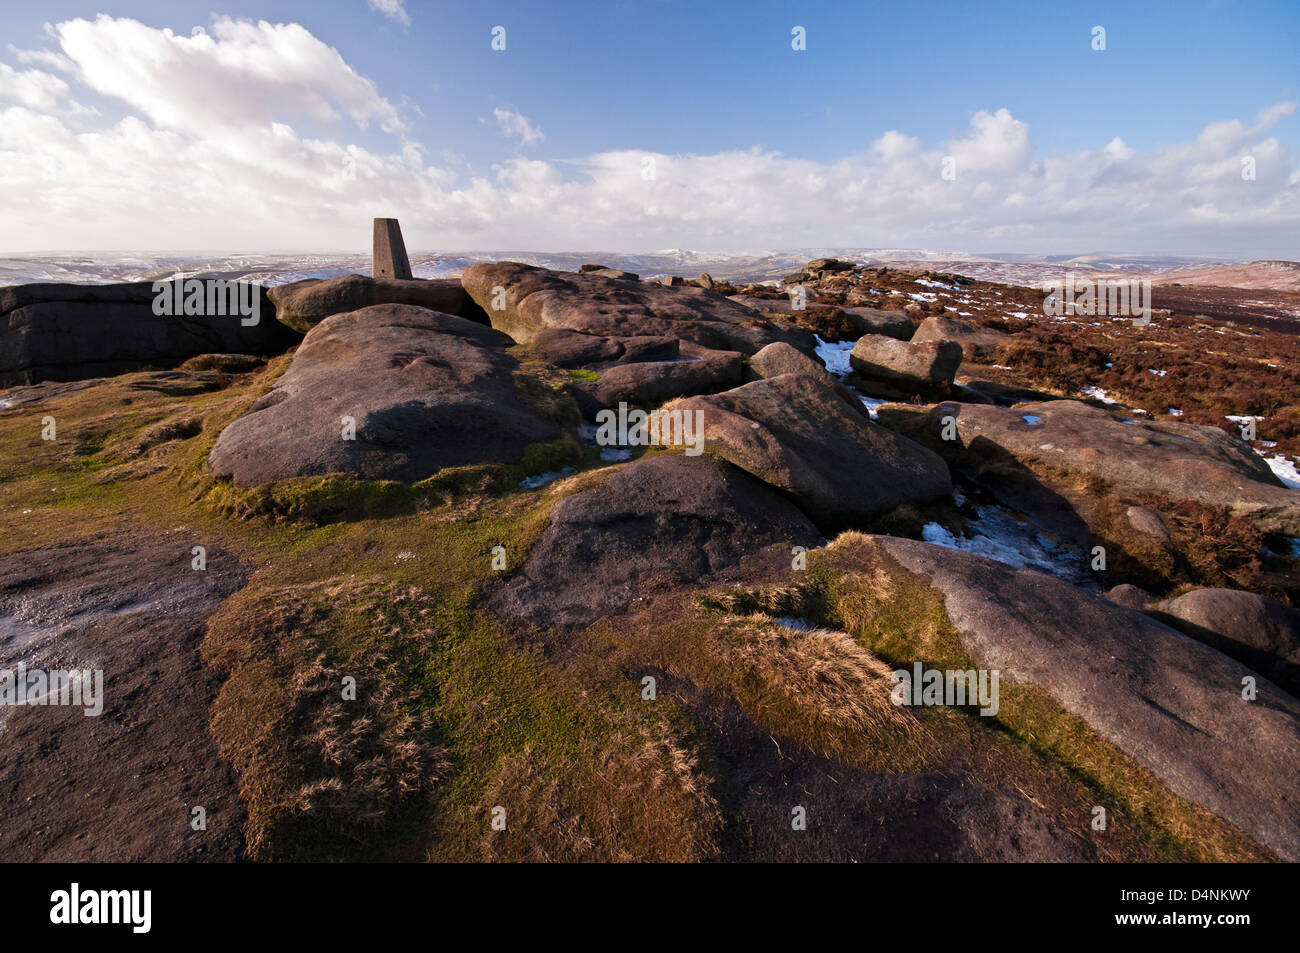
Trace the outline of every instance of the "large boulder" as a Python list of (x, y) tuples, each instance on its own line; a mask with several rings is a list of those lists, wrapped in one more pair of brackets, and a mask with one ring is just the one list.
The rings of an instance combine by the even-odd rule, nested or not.
[(1002, 679), (1037, 686), (1148, 770), (1176, 794), (1221, 816), (1288, 861), (1300, 860), (1300, 774), (1290, 768), (1300, 761), (1300, 702), (1266, 681), (1258, 682), (1258, 697), (1252, 701), (1242, 698), (1243, 679), (1253, 673), (1238, 662), (1146, 616), (1039, 573), (1018, 569), (975, 555), (907, 539), (888, 537), (857, 538), (884, 550), (905, 569), (920, 576), (943, 595), (946, 610), (965, 652), (979, 668), (1000, 671)]
[(1159, 602), (1148, 608), (1149, 614), (1194, 638), (1238, 659), (1296, 695), (1300, 695), (1300, 612), (1278, 601), (1250, 592), (1217, 588), (1193, 590), (1177, 597)]
[(665, 361), (637, 361), (618, 363), (602, 372), (592, 391), (597, 401), (606, 406), (613, 406), (621, 402), (641, 406), (655, 406), (672, 398), (728, 389), (741, 383), (743, 378), (743, 356), (735, 351), (720, 351), (681, 342), (679, 357)]
[(467, 294), (458, 279), (378, 279), (355, 274), (349, 274), (327, 279), (308, 279), (271, 288), (268, 293), (275, 306), (277, 320), (303, 335), (326, 317), (380, 304), (408, 304), (462, 317), (484, 324), (490, 324), (487, 316)]
[(859, 398), (830, 373), (822, 362), (783, 342), (775, 342), (762, 349), (748, 360), (748, 376), (749, 380), (774, 378), (786, 374), (801, 374), (812, 377), (833, 387), (842, 399), (857, 412), (869, 416)]
[(750, 354), (774, 340), (786, 340), (809, 349), (815, 344), (811, 334), (779, 326), (713, 292), (694, 286), (669, 287), (655, 282), (636, 283), (595, 274), (555, 271), (514, 262), (478, 263), (466, 269), (462, 277), (463, 287), (488, 314), (494, 326), (524, 344), (549, 327), (619, 338), (666, 335), (709, 348)]
[(964, 356), (969, 359), (983, 361), (990, 359), (1001, 346), (1013, 339), (1011, 335), (996, 329), (987, 328), (957, 319), (939, 316), (924, 318), (911, 338), (912, 342), (937, 341), (954, 341), (961, 345)]
[(937, 454), (868, 420), (837, 394), (836, 389), (824, 380), (801, 374), (787, 374), (757, 381), (720, 394), (688, 398), (672, 403), (673, 410), (700, 411), (704, 435), (703, 450), (725, 459), (767, 483), (789, 493), (820, 525), (832, 528), (856, 524), (885, 514), (904, 503), (927, 503), (950, 494), (952, 487), (947, 467)]
[(730, 465), (707, 456), (657, 454), (614, 469), (606, 481), (563, 499), (551, 509), (549, 524), (516, 577), (493, 598), (493, 607), (516, 620), (560, 627), (579, 627), (635, 607), (640, 595), (669, 587), (693, 585), (769, 545), (814, 547), (821, 542), (820, 533), (788, 500)]
[[(512, 377), (519, 365), (504, 349), (512, 342), (503, 334), (466, 319), (407, 305), (379, 305), (327, 318), (309, 332), (276, 386), (222, 432), (208, 459), (211, 472), (244, 487), (291, 477), (341, 472), (365, 478), (417, 481), (443, 468), (488, 462), (519, 463), (529, 444), (557, 439), (562, 429), (527, 406)], [(355, 439), (343, 439), (344, 417), (355, 420)]]
[(273, 320), (273, 307), (262, 288), (254, 287), (258, 309), (256, 324), (244, 324), (253, 316), (227, 315), (155, 315), (153, 282), (136, 282), (106, 285), (32, 284), (0, 288), (0, 387), (50, 381), (73, 381), (143, 369), (172, 366), (196, 355), (210, 353), (278, 354), (294, 344), (299, 336)]
[(534, 337), (531, 344), (532, 352), (535, 357), (564, 368), (575, 368), (631, 362), (676, 360), (681, 352), (680, 343), (676, 337), (647, 335), (624, 338), (608, 337), (558, 328), (547, 328)]
[(927, 390), (951, 384), (962, 359), (962, 345), (946, 341), (901, 341), (886, 335), (870, 334), (860, 338), (850, 354), (850, 363), (855, 373), (868, 380), (906, 389), (918, 389)]
[(1188, 500), (1225, 508), (1256, 523), (1263, 531), (1300, 535), (1300, 492), (1286, 488), (1246, 443), (1218, 428), (1163, 421), (1119, 421), (1104, 410), (1077, 401), (1053, 400), (1008, 408), (952, 402), (939, 403), (930, 414), (934, 434), (942, 435), (944, 418), (953, 418), (956, 440), (949, 445), (961, 448), (985, 470), (1022, 473), (1028, 466), (1045, 475), (1062, 474), (1104, 479), (1114, 494), (1130, 499), (1143, 494), (1162, 494), (1176, 501)]
[(842, 309), (859, 327), (861, 334), (880, 334), (903, 341), (912, 340), (916, 329), (911, 319), (905, 312), (867, 307), (851, 307)]

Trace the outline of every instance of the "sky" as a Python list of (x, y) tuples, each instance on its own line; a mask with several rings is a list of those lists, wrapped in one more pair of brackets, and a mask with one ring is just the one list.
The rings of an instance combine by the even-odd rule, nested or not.
[(1179, 0), (1175, 2), (797, 2), (676, 0), (527, 2), (387, 0), (47, 2), (0, 7), (0, 251), (365, 252), (373, 217), (398, 217), (411, 252), (501, 250), (642, 252), (670, 248), (734, 253), (799, 248), (905, 248), (1046, 254), (1112, 252), (1300, 259), (1300, 0)]

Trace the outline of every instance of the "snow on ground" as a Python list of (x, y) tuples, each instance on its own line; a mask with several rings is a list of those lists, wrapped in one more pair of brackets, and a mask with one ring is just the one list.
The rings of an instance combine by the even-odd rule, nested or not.
[(1106, 404), (1117, 404), (1116, 400), (1107, 396), (1107, 392), (1103, 389), (1091, 385), (1081, 388), (1080, 392), (1081, 396), (1094, 398)]
[(926, 279), (917, 279), (914, 283), (922, 286), (955, 291), (959, 290), (956, 286)]
[(0, 399), (0, 410), (9, 409), (11, 402), (9, 399)]
[(527, 477), (519, 482), (519, 487), (526, 489), (536, 489), (562, 477), (570, 475), (577, 471), (572, 467), (565, 467), (562, 471), (551, 471)]
[(1179, 417), (1183, 415), (1183, 411), (1181, 409), (1173, 408), (1169, 408), (1168, 411), (1169, 415), (1176, 417)]
[(1087, 588), (1094, 588), (1085, 572), (1082, 555), (1059, 545), (1046, 537), (1029, 521), (1019, 517), (1010, 510), (994, 505), (976, 506), (977, 518), (966, 520), (966, 536), (956, 537), (938, 522), (927, 523), (922, 530), (922, 537), (926, 542), (983, 556), (1012, 566), (1036, 570)]
[(607, 462), (624, 462), (630, 460), (632, 456), (631, 450), (624, 448), (617, 448), (609, 447), (601, 450), (600, 455), (601, 460)]
[(851, 372), (851, 366), (849, 356), (856, 341), (838, 342), (826, 342), (816, 335), (817, 344), (815, 350), (818, 356), (826, 366), (827, 370), (834, 375), (841, 378)]
[(1281, 454), (1264, 457), (1265, 461), (1276, 476), (1289, 488), (1295, 490), (1300, 490), (1300, 473), (1294, 461)]

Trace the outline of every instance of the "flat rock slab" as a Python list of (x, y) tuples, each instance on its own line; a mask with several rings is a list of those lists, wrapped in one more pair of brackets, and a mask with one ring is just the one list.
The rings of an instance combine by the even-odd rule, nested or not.
[(1256, 701), (1242, 699), (1243, 678), (1253, 673), (1240, 663), (1136, 611), (1116, 605), (1053, 578), (970, 554), (908, 539), (875, 536), (872, 540), (905, 568), (926, 578), (944, 597), (946, 609), (965, 650), (980, 668), (1000, 670), (1003, 678), (1037, 686), (1159, 778), (1171, 791), (1221, 816), (1288, 861), (1300, 860), (1300, 774), (1293, 769), (1300, 760), (1300, 702), (1262, 679)]
[(155, 315), (153, 307), (155, 296), (152, 281), (108, 285), (36, 284), (0, 288), (0, 386), (31, 384), (47, 381), (73, 381), (143, 369), (172, 366), (199, 354), (225, 352), (266, 355), (281, 353), (296, 342), (299, 336), (272, 319), (273, 309), (265, 292), (260, 289), (258, 323), (246, 326), (239, 315)]
[(555, 271), (514, 262), (480, 263), (465, 269), (462, 285), (491, 319), (493, 326), (526, 344), (547, 328), (562, 328), (606, 337), (669, 336), (705, 347), (750, 354), (772, 341), (783, 339), (810, 349), (814, 343), (812, 335), (790, 328), (782, 328), (714, 292), (694, 286), (669, 287), (653, 282), (637, 283), (596, 274)]
[(604, 484), (575, 493), (553, 506), (547, 527), (518, 575), (492, 599), (494, 608), (513, 619), (564, 628), (583, 627), (604, 616), (621, 614), (634, 607), (640, 593), (699, 583), (704, 578), (771, 544), (812, 548), (821, 542), (821, 533), (784, 497), (726, 463), (706, 456), (689, 457), (682, 454), (658, 454), (615, 469)]
[(380, 304), (409, 304), (470, 319), (486, 325), (490, 324), (487, 316), (467, 294), (458, 279), (372, 278), (353, 274), (326, 279), (308, 279), (271, 288), (268, 293), (275, 306), (275, 319), (303, 335), (326, 317)]
[[(530, 444), (559, 438), (560, 425), (537, 416), (521, 399), (512, 377), (519, 364), (503, 349), (512, 342), (501, 333), (469, 320), (411, 305), (378, 305), (325, 319), (308, 333), (276, 386), (222, 432), (208, 459), (212, 474), (246, 487), (291, 477), (343, 473), (370, 479), (421, 480), (443, 468), (489, 462), (517, 463)], [(343, 439), (344, 416), (355, 420), (355, 440)]]
[(1033, 464), (1072, 474), (1102, 478), (1121, 497), (1151, 492), (1230, 509), (1234, 514), (1251, 520), (1264, 531), (1300, 535), (1300, 492), (1285, 488), (1260, 457), (1241, 440), (1217, 428), (1162, 421), (1121, 422), (1104, 410), (1076, 401), (1056, 400), (1019, 405), (1013, 409), (992, 406), (947, 402), (937, 405), (929, 414), (933, 433), (941, 436), (944, 417), (953, 416), (959, 445), (989, 467)]
[(937, 454), (862, 417), (828, 382), (803, 374), (785, 374), (714, 395), (693, 397), (674, 402), (673, 409), (702, 412), (705, 452), (719, 456), (763, 481), (790, 494), (821, 526), (835, 528), (856, 524), (884, 514), (905, 503), (925, 503), (951, 494), (952, 486), (947, 467)]
[[(244, 813), (233, 768), (221, 759), (209, 728), (208, 711), (223, 678), (202, 661), (199, 650), (210, 614), (244, 582), (245, 571), (230, 553), (208, 544), (206, 571), (193, 570), (191, 548), (208, 542), (194, 533), (128, 532), (105, 539), (81, 540), (0, 556), (0, 669), (98, 669), (103, 672), (103, 714), (87, 717), (79, 706), (0, 707), (0, 856), (9, 861), (124, 862), (234, 861), (242, 858)], [(207, 830), (193, 831), (190, 825), (192, 806), (205, 807)]]
[(999, 347), (1013, 340), (1013, 336), (1007, 333), (956, 319), (939, 316), (925, 318), (916, 329), (911, 339), (915, 342), (932, 341), (954, 341), (961, 345), (965, 357), (975, 360), (987, 360), (993, 356)]

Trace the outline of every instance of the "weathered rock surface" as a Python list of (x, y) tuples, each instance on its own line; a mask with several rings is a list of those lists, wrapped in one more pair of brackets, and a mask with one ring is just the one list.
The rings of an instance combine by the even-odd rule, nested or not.
[(371, 278), (354, 274), (327, 279), (308, 279), (271, 288), (268, 293), (275, 306), (276, 319), (303, 335), (326, 317), (380, 304), (408, 304), (462, 317), (487, 325), (491, 322), (465, 291), (457, 279)]
[(1300, 702), (1262, 680), (1256, 702), (1242, 700), (1242, 679), (1251, 672), (1235, 660), (1137, 612), (1107, 602), (1059, 580), (969, 554), (908, 539), (875, 536), (874, 541), (905, 568), (926, 578), (944, 597), (946, 609), (965, 650), (980, 668), (999, 669), (1002, 678), (1038, 686), (1160, 779), (1171, 791), (1223, 817), (1287, 860), (1300, 859), (1300, 775), (1289, 769), (1300, 760)]
[(257, 324), (244, 326), (240, 315), (186, 316), (154, 315), (152, 281), (108, 285), (32, 284), (0, 288), (0, 387), (46, 381), (72, 381), (142, 369), (171, 366), (198, 354), (224, 352), (255, 354), (278, 354), (293, 345), (299, 337), (273, 319), (273, 309), (264, 291), (258, 290), (259, 311)]
[[(785, 340), (810, 349), (815, 344), (810, 334), (776, 325), (717, 294), (694, 286), (669, 287), (651, 281), (636, 284), (589, 273), (560, 272), (513, 262), (481, 263), (467, 268), (461, 280), (466, 290), (490, 316), (493, 326), (522, 343), (530, 342), (545, 328), (561, 328), (607, 337), (670, 336), (709, 348), (750, 354), (774, 340)], [(496, 288), (504, 290), (504, 310), (492, 308)]]
[(862, 307), (849, 307), (842, 310), (858, 323), (862, 334), (880, 334), (903, 341), (913, 340), (916, 328), (911, 319), (905, 312)]
[(593, 389), (594, 396), (602, 405), (611, 406), (623, 402), (644, 407), (656, 405), (673, 398), (726, 389), (741, 384), (743, 377), (743, 355), (734, 351), (719, 351), (682, 341), (678, 358), (667, 361), (639, 361), (619, 363), (602, 372)]
[(690, 457), (680, 454), (658, 454), (615, 469), (604, 484), (580, 491), (554, 505), (548, 526), (518, 575), (494, 597), (493, 608), (518, 620), (565, 628), (585, 626), (600, 617), (622, 613), (634, 607), (640, 593), (695, 583), (770, 544), (816, 546), (822, 537), (813, 525), (785, 498), (728, 464), (707, 456)]
[[(191, 547), (205, 539), (192, 533), (170, 536), (138, 529), (103, 538), (76, 540), (0, 557), (0, 670), (86, 669), (102, 671), (102, 714), (87, 717), (83, 705), (0, 707), (0, 856), (9, 861), (114, 862), (236, 861), (243, 857), (245, 809), (238, 796), (236, 773), (220, 756), (209, 728), (208, 712), (223, 679), (199, 655), (207, 621), (222, 601), (244, 583), (245, 570), (232, 555), (208, 543), (206, 571), (193, 570)], [(199, 835), (190, 829), (191, 806), (204, 806), (208, 828)]]
[(987, 328), (957, 319), (938, 316), (924, 318), (911, 338), (912, 342), (935, 341), (954, 341), (961, 345), (964, 356), (969, 359), (981, 361), (990, 359), (1001, 346), (1012, 340), (1012, 335), (992, 328)]
[(1109, 601), (1126, 608), (1142, 611), (1154, 600), (1153, 596), (1145, 590), (1135, 585), (1129, 584), (1121, 584), (1111, 588), (1105, 596)]
[(814, 377), (798, 374), (788, 374), (754, 382), (721, 394), (689, 398), (673, 403), (673, 409), (702, 411), (705, 453), (717, 455), (773, 486), (790, 493), (821, 526), (834, 527), (850, 525), (879, 516), (904, 503), (925, 503), (950, 494), (952, 486), (946, 466), (937, 454), (866, 419), (838, 395), (831, 385)]
[[(503, 334), (466, 319), (408, 305), (379, 305), (325, 319), (305, 337), (290, 366), (272, 390), (223, 431), (209, 457), (209, 468), (217, 477), (230, 477), (240, 488), (290, 477), (340, 472), (373, 479), (419, 480), (447, 467), (489, 462), (516, 463), (531, 443), (556, 439), (562, 434), (558, 424), (542, 418), (526, 406), (511, 376), (519, 364), (503, 350), (510, 342)], [(343, 417), (355, 419), (355, 440), (342, 439)]]
[(948, 402), (937, 405), (931, 412), (932, 431), (939, 435), (944, 417), (953, 416), (959, 445), (988, 469), (1031, 466), (1103, 479), (1120, 496), (1153, 493), (1228, 508), (1236, 515), (1250, 519), (1264, 531), (1300, 535), (1300, 492), (1284, 488), (1261, 458), (1237, 438), (1217, 428), (1162, 421), (1122, 423), (1103, 410), (1077, 401), (1058, 400), (1019, 405), (1014, 409)]
[(833, 376), (820, 361), (783, 342), (776, 342), (765, 347), (748, 360), (748, 380), (768, 379), (791, 373), (810, 376), (833, 387), (842, 399), (858, 413), (869, 416), (858, 397)]
[(1251, 592), (1214, 588), (1193, 590), (1175, 598), (1159, 602), (1149, 608), (1149, 614), (1188, 635), (1242, 661), (1295, 695), (1300, 695), (1300, 612), (1275, 600)]
[(855, 373), (868, 380), (876, 380), (896, 387), (929, 389), (946, 384), (951, 384), (962, 359), (962, 347), (954, 342), (940, 341), (901, 341), (885, 335), (872, 334), (863, 336), (855, 345), (850, 355), (850, 363)]

